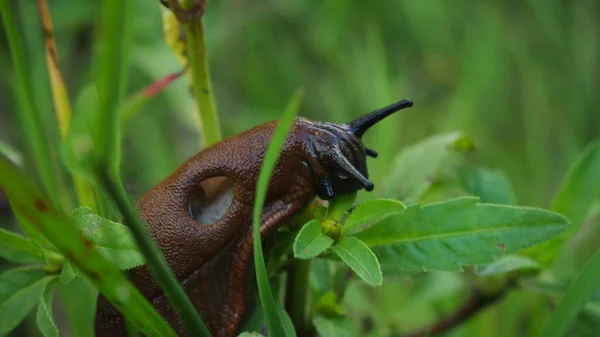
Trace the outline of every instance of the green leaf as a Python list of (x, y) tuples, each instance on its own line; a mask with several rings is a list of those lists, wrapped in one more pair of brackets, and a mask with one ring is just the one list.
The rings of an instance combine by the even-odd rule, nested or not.
[(600, 156), (600, 142), (596, 142), (588, 147), (579, 159), (573, 164), (562, 183), (558, 193), (552, 204), (551, 210), (561, 213), (572, 221), (573, 226), (556, 238), (549, 242), (529, 250), (527, 254), (546, 265), (554, 261), (564, 243), (577, 232), (578, 232), (586, 217), (593, 205), (600, 197)]
[(240, 337), (265, 337), (265, 336), (259, 333), (255, 332), (242, 332), (242, 333), (237, 336)]
[(493, 170), (481, 167), (466, 166), (459, 171), (459, 175), (462, 187), (469, 195), (480, 197), (481, 202), (485, 203), (506, 204), (508, 205), (515, 204), (515, 196), (510, 181), (504, 173), (500, 170)]
[(84, 276), (68, 284), (59, 284), (58, 288), (60, 298), (66, 319), (66, 324), (61, 325), (61, 329), (64, 325), (65, 330), (71, 331), (72, 336), (94, 336), (94, 325), (98, 294), (98, 289), (93, 285)]
[(390, 198), (408, 201), (418, 201), (431, 185), (431, 181), (436, 172), (441, 168), (446, 159), (456, 150), (453, 144), (462, 137), (460, 133), (455, 132), (449, 134), (439, 135), (432, 137), (412, 146), (404, 148), (396, 157), (392, 166), (391, 173), (384, 181), (383, 195)]
[(96, 247), (98, 251), (121, 270), (129, 269), (144, 264), (144, 259), (138, 248), (129, 228), (123, 225), (103, 218), (97, 215), (91, 213), (91, 209), (85, 206), (76, 209), (71, 217), (76, 221), (75, 226), (82, 231), (83, 235), (91, 241)]
[(484, 265), (476, 267), (476, 274), (480, 276), (491, 276), (495, 275), (509, 272), (522, 269), (539, 269), (540, 265), (535, 261), (523, 256), (513, 255), (515, 256), (505, 256), (491, 263)]
[(49, 204), (33, 184), (32, 180), (19, 172), (0, 157), (0, 186), (4, 189), (13, 209), (18, 210), (26, 217), (36, 231), (40, 232), (52, 242), (80, 271), (86, 275), (111, 303), (131, 321), (136, 323), (136, 327), (145, 334), (149, 336), (175, 336), (174, 331), (161, 317), (147, 300), (127, 279), (124, 275), (104, 258), (87, 239), (82, 236), (80, 231), (75, 228), (71, 220), (63, 213)]
[(320, 337), (329, 337), (350, 336), (354, 334), (355, 328), (351, 318), (347, 316), (331, 317), (326, 317), (321, 315), (317, 315), (313, 317), (313, 323)]
[(385, 269), (391, 267), (414, 272), (433, 269), (461, 271), (461, 265), (468, 265), (490, 263), (498, 257), (512, 253), (550, 239), (566, 229), (570, 223), (562, 215), (541, 209), (488, 204), (479, 204), (477, 198), (464, 197), (424, 206), (414, 205), (408, 207), (404, 213), (390, 217), (356, 234), (363, 241), (374, 250)]
[(333, 252), (338, 256), (362, 279), (369, 284), (374, 285), (382, 285), (382, 274), (380, 266), (376, 256), (365, 243), (353, 236), (348, 236), (341, 239), (337, 244), (332, 247)]
[(32, 243), (31, 240), (20, 235), (0, 228), (0, 256), (12, 262), (25, 263), (38, 263), (44, 261), (43, 257), (36, 253), (37, 249)]
[(295, 257), (301, 259), (310, 259), (317, 256), (326, 250), (335, 242), (330, 238), (322, 233), (320, 221), (316, 220), (311, 220), (302, 227), (295, 239), (293, 247)]
[(255, 270), (258, 286), (260, 300), (269, 330), (271, 336), (296, 336), (295, 332), (293, 328), (289, 329), (281, 320), (277, 307), (277, 303), (273, 296), (269, 282), (262, 249), (260, 230), (260, 220), (266, 197), (267, 190), (271, 174), (274, 168), (281, 149), (293, 124), (294, 118), (299, 108), (302, 91), (297, 91), (288, 104), (274, 132), (270, 143), (266, 151), (257, 182), (256, 200), (253, 213), (253, 236), (254, 240), (253, 245), (254, 252)]
[(60, 276), (59, 278), (61, 283), (66, 284), (67, 284), (73, 281), (77, 278), (81, 276), (81, 274), (69, 261), (65, 261), (65, 262), (62, 267)]
[(565, 335), (567, 330), (584, 306), (594, 295), (600, 286), (600, 249), (598, 249), (572, 284), (568, 288), (551, 317), (542, 336), (555, 337), (560, 337)]
[(56, 282), (54, 281), (47, 284), (46, 285), (43, 291), (40, 302), (39, 302), (36, 316), (36, 320), (38, 327), (40, 331), (44, 337), (59, 337), (59, 332), (57, 327), (52, 316), (52, 297), (54, 289)]
[(0, 336), (5, 335), (16, 327), (29, 313), (38, 302), (46, 285), (55, 278), (47, 275), (41, 267), (33, 266), (28, 266), (11, 269), (0, 275), (0, 314)]
[(373, 199), (357, 205), (354, 211), (349, 216), (342, 230), (342, 236), (346, 233), (350, 233), (355, 230), (364, 225), (372, 224), (384, 219), (389, 216), (403, 212), (406, 207), (400, 201), (389, 199)]

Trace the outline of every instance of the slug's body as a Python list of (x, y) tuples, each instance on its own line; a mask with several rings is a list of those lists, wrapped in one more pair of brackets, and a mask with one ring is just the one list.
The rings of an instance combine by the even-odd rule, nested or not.
[[(138, 204), (140, 212), (174, 272), (214, 336), (236, 336), (251, 308), (254, 289), (252, 234), (251, 224), (257, 179), (266, 149), (276, 126), (276, 122), (269, 122), (227, 139), (205, 149), (184, 163), (172, 174), (142, 197)], [(365, 130), (378, 121), (397, 110), (413, 104), (404, 100), (348, 124), (339, 125), (330, 123), (313, 122), (303, 118), (296, 118), (272, 174), (261, 221), (261, 234), (263, 238), (284, 221), (307, 206), (315, 196), (328, 200), (337, 195), (351, 193), (362, 188), (370, 190), (374, 187), (368, 179), (365, 155), (375, 156), (376, 152), (364, 148), (360, 139)], [(187, 334), (177, 315), (147, 269), (144, 265), (128, 272), (132, 281), (181, 336)], [(102, 297), (99, 302), (96, 320), (97, 337), (126, 335), (124, 318)]]

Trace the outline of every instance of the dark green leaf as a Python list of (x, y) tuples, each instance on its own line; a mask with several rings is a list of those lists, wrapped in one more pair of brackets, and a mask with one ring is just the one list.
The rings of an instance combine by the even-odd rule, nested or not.
[(359, 229), (360, 226), (371, 224), (381, 220), (389, 216), (400, 213), (406, 208), (400, 201), (389, 199), (373, 199), (357, 205), (353, 212), (351, 213), (346, 221), (342, 230), (342, 236), (346, 233), (350, 233), (354, 230)]
[(515, 270), (526, 269), (539, 269), (540, 265), (535, 261), (523, 256), (513, 256), (505, 256), (491, 263), (484, 265), (476, 267), (476, 274), (480, 276), (491, 276), (504, 273), (510, 272)]
[(356, 234), (362, 240), (373, 249), (382, 264), (387, 268), (391, 266), (408, 271), (420, 271), (433, 269), (446, 270), (461, 270), (461, 265), (482, 264), (492, 262), (498, 257), (518, 251), (549, 239), (565, 230), (569, 224), (568, 220), (559, 214), (540, 209), (488, 204), (479, 204), (477, 198), (465, 197), (423, 206), (415, 205), (408, 207), (404, 213), (390, 217)]
[(36, 316), (36, 320), (38, 327), (40, 331), (44, 337), (59, 337), (59, 332), (52, 315), (52, 298), (54, 287), (56, 284), (55, 280), (47, 284), (46, 285), (43, 291), (40, 302), (39, 302)]
[(323, 235), (320, 222), (317, 220), (311, 220), (302, 227), (295, 239), (293, 247), (295, 257), (301, 259), (310, 259), (317, 256), (326, 250), (335, 242), (327, 236)]
[(36, 253), (37, 249), (32, 244), (31, 240), (20, 235), (0, 228), (0, 256), (10, 261), (22, 263), (31, 263), (42, 262), (44, 261), (43, 257)]
[(313, 323), (320, 337), (329, 337), (350, 336), (354, 334), (355, 328), (352, 321), (350, 317), (346, 316), (332, 317), (331, 318), (319, 315), (313, 316)]
[(418, 201), (429, 187), (434, 175), (441, 167), (444, 162), (452, 153), (456, 151), (452, 146), (453, 143), (462, 137), (460, 133), (451, 133), (443, 135), (437, 135), (417, 144), (403, 149), (396, 157), (389, 176), (385, 180), (384, 195), (391, 198), (407, 201)]
[(270, 143), (266, 151), (259, 175), (257, 186), (256, 200), (253, 213), (253, 235), (254, 241), (253, 245), (254, 253), (255, 269), (258, 286), (260, 300), (269, 330), (271, 335), (276, 336), (296, 336), (295, 331), (281, 321), (281, 317), (277, 308), (278, 304), (273, 296), (269, 282), (264, 259), (261, 241), (260, 228), (260, 220), (265, 200), (270, 177), (271, 173), (274, 168), (281, 149), (293, 124), (294, 119), (299, 107), (302, 91), (298, 91), (291, 99), (279, 122), (277, 127), (274, 132)]
[(480, 197), (481, 202), (485, 203), (506, 204), (510, 205), (515, 203), (515, 196), (510, 181), (502, 171), (498, 170), (493, 170), (482, 167), (474, 167), (468, 166), (459, 171), (461, 184), (465, 190), (469, 195)]
[(337, 244), (332, 247), (333, 252), (338, 256), (362, 279), (369, 284), (374, 285), (382, 285), (382, 274), (380, 266), (376, 256), (365, 243), (353, 236), (348, 236), (341, 239)]
[(91, 213), (91, 209), (85, 206), (76, 209), (71, 217), (76, 221), (75, 226), (96, 246), (97, 250), (120, 269), (125, 270), (144, 264), (144, 259), (137, 246), (129, 228), (123, 225), (103, 218), (97, 215)]
[(47, 275), (41, 267), (28, 266), (9, 270), (0, 275), (0, 314), (0, 336), (5, 335), (16, 327), (29, 313), (39, 301), (45, 287), (54, 277)]

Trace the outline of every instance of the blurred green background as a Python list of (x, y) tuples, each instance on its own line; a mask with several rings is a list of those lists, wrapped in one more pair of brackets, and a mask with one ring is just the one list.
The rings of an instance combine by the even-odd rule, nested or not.
[[(271, 1), (212, 0), (207, 7), (205, 23), (213, 83), (225, 137), (278, 117), (296, 87), (306, 88), (300, 114), (311, 119), (343, 122), (407, 96), (415, 102), (414, 107), (386, 120), (366, 136), (365, 143), (380, 153), (378, 160), (370, 162), (370, 174), (376, 185), (389, 171), (393, 156), (403, 147), (437, 133), (460, 130), (476, 140), (477, 150), (472, 160), (487, 167), (503, 170), (512, 182), (518, 204), (547, 207), (569, 165), (589, 142), (600, 137), (600, 2), (594, 0), (456, 1)], [(136, 198), (169, 174), (177, 165), (200, 149), (193, 104), (184, 77), (158, 96), (129, 122), (123, 133), (123, 168), (128, 189)], [(450, 310), (465, 297), (466, 286), (461, 274), (435, 273), (426, 276), (386, 279), (386, 286), (375, 291), (353, 283), (345, 300), (361, 329), (383, 337), (410, 331)], [(90, 63), (93, 48), (97, 1), (49, 0), (62, 67), (73, 101), (92, 77)], [(130, 50), (132, 63), (129, 75), (130, 94), (182, 67), (164, 42), (159, 0), (135, 0), (134, 36)], [(546, 297), (518, 292), (452, 335), (489, 336), (534, 335), (546, 322), (551, 306)], [(36, 1), (16, 1), (25, 36), (35, 93), (42, 98), (40, 106), (50, 143), (59, 142), (47, 74), (42, 31)], [(18, 129), (10, 56), (4, 34), (0, 34), (0, 140), (22, 150), (25, 134)], [(598, 240), (588, 245), (595, 250)]]

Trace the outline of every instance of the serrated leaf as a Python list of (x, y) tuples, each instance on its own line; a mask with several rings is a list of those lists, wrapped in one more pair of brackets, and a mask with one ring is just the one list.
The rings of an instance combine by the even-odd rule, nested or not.
[(46, 285), (42, 293), (41, 299), (38, 305), (38, 309), (36, 315), (36, 319), (37, 325), (40, 331), (44, 337), (59, 337), (59, 332), (52, 315), (52, 297), (54, 289), (56, 282), (54, 281), (47, 284)]
[(382, 285), (382, 272), (377, 257), (365, 243), (353, 236), (348, 236), (341, 239), (337, 244), (332, 247), (333, 252), (357, 274), (362, 279), (370, 285)]
[(318, 220), (311, 220), (301, 228), (294, 242), (293, 248), (295, 257), (301, 259), (310, 259), (317, 256), (326, 250), (332, 245), (334, 241), (326, 235), (322, 234), (321, 225)]
[(342, 236), (346, 233), (350, 233), (354, 230), (358, 229), (361, 226), (374, 223), (392, 215), (400, 213), (406, 208), (404, 204), (399, 201), (391, 199), (373, 199), (357, 205), (353, 212), (348, 217), (342, 231)]
[(352, 321), (350, 317), (345, 316), (333, 317), (326, 317), (321, 315), (317, 315), (313, 317), (313, 323), (320, 337), (330, 337), (349, 336), (353, 335), (355, 328)]
[(33, 266), (28, 266), (11, 269), (0, 275), (0, 314), (0, 336), (5, 335), (16, 327), (29, 313), (38, 302), (46, 285), (55, 278), (47, 275), (41, 267)]
[(102, 255), (115, 264), (118, 268), (123, 270), (128, 269), (144, 264), (144, 259), (137, 246), (129, 228), (121, 224), (114, 222), (91, 213), (91, 209), (85, 206), (79, 208), (74, 211), (72, 216), (75, 221), (75, 226), (82, 231), (83, 235), (91, 241)]
[(382, 264), (386, 268), (392, 267), (415, 272), (432, 269), (445, 270), (462, 270), (461, 265), (474, 265), (492, 262), (498, 257), (515, 252), (550, 239), (565, 230), (569, 224), (568, 220), (559, 214), (541, 209), (489, 204), (479, 204), (477, 198), (465, 197), (423, 206), (415, 205), (410, 206), (401, 214), (390, 217), (355, 235), (373, 249)]
[(383, 194), (384, 196), (405, 201), (418, 201), (425, 192), (429, 188), (432, 177), (441, 167), (444, 162), (452, 153), (457, 151), (453, 145), (457, 140), (461, 139), (461, 134), (456, 132), (448, 134), (434, 136), (412, 146), (404, 148), (396, 157), (392, 166), (391, 173), (384, 181), (385, 185)]
[(464, 190), (470, 195), (479, 197), (482, 203), (486, 203), (505, 204), (510, 205), (515, 203), (515, 196), (510, 181), (504, 173), (500, 170), (494, 170), (482, 167), (477, 167), (470, 166), (462, 168), (459, 172), (460, 181)]
[(491, 263), (484, 265), (476, 267), (476, 274), (480, 276), (491, 276), (495, 275), (509, 272), (522, 269), (539, 269), (540, 265), (535, 261), (523, 256), (518, 256), (505, 256)]
[(31, 240), (15, 233), (0, 228), (0, 257), (13, 262), (24, 263), (31, 263), (42, 262), (44, 261), (43, 257), (36, 253), (37, 252), (37, 248), (33, 246)]

